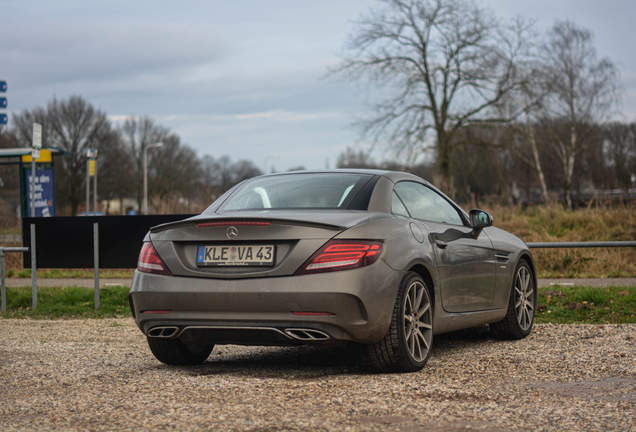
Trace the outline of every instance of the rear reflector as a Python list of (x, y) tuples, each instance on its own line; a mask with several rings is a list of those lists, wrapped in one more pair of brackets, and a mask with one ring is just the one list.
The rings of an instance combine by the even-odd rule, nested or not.
[(337, 315), (335, 313), (325, 312), (310, 312), (300, 311), (296, 311), (294, 312), (290, 312), (294, 315), (299, 316), (333, 316)]
[(145, 242), (139, 255), (137, 268), (140, 272), (171, 276), (172, 274), (165, 265), (154, 248), (151, 242)]
[(140, 312), (140, 313), (145, 314), (168, 314), (172, 311), (168, 310), (145, 310)]
[(380, 257), (383, 249), (383, 244), (379, 242), (358, 240), (332, 240), (326, 244), (309, 259), (303, 265), (296, 273), (296, 275), (344, 270), (362, 267), (372, 264)]
[(197, 227), (201, 228), (205, 227), (228, 226), (270, 226), (272, 222), (266, 221), (222, 221), (218, 222), (206, 222), (196, 223)]

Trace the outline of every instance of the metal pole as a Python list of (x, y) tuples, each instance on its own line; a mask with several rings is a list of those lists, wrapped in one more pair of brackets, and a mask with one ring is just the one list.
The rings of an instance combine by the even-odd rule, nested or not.
[(32, 151), (31, 173), (31, 193), (30, 197), (31, 201), (31, 217), (35, 217), (35, 190), (36, 168), (35, 155)]
[(94, 185), (93, 194), (93, 216), (96, 216), (97, 210), (97, 163), (96, 156), (94, 162), (95, 169), (93, 181), (93, 187)]
[(527, 243), (528, 248), (593, 248), (616, 247), (636, 247), (636, 241), (602, 241), (600, 242), (541, 242)]
[(144, 189), (143, 210), (143, 214), (146, 215), (148, 214), (148, 187), (147, 182), (148, 184), (147, 177), (147, 153), (148, 147), (147, 145), (144, 149), (143, 166), (143, 185)]
[(37, 270), (36, 259), (36, 231), (35, 224), (30, 224), (31, 258), (32, 284), (32, 307), (34, 310), (37, 306), (37, 275), (36, 268)]
[(6, 293), (5, 270), (5, 254), (1, 247), (0, 249), (0, 276), (1, 298), (1, 309), (3, 312), (6, 311)]
[(94, 296), (95, 300), (95, 310), (99, 309), (100, 305), (100, 295), (99, 272), (99, 228), (98, 223), (93, 223), (94, 231), (93, 229), (94, 239), (94, 264), (95, 286), (95, 292)]
[(87, 153), (86, 177), (86, 208), (85, 213), (87, 217), (89, 214), (90, 204), (89, 200), (90, 190), (90, 162), (89, 151), (88, 150)]

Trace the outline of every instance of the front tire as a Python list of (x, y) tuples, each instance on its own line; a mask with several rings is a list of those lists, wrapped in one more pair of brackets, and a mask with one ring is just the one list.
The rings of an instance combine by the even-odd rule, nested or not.
[(383, 372), (413, 372), (421, 370), (427, 362), (431, 352), (433, 337), (433, 315), (431, 297), (429, 290), (424, 281), (417, 273), (409, 272), (405, 277), (400, 287), (394, 308), (389, 331), (381, 341), (368, 345), (368, 352), (372, 363), (377, 370)]
[(168, 339), (152, 337), (147, 337), (148, 343), (154, 356), (163, 363), (170, 365), (194, 365), (203, 363), (210, 355), (215, 345), (201, 344), (187, 344), (178, 339)]
[(533, 326), (536, 307), (537, 293), (531, 269), (526, 261), (521, 261), (517, 267), (511, 292), (506, 316), (501, 321), (490, 324), (490, 330), (494, 337), (504, 340), (513, 340), (525, 338), (531, 333)]

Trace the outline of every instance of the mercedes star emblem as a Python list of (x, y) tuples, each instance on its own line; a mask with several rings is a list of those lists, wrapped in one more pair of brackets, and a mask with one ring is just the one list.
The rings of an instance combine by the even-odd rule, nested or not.
[(232, 226), (228, 228), (227, 233), (227, 237), (230, 239), (235, 239), (238, 235), (238, 230), (236, 227)]

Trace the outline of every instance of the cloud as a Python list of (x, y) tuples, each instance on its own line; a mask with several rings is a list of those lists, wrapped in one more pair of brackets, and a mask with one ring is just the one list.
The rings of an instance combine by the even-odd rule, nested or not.
[(51, 24), (32, 27), (11, 25), (0, 28), (0, 57), (4, 62), (19, 66), (20, 73), (15, 80), (39, 83), (84, 80), (119, 79), (136, 75), (146, 75), (151, 77), (171, 69), (190, 67), (212, 63), (223, 56), (223, 45), (219, 36), (211, 26), (178, 24), (129, 25), (122, 24), (72, 25), (56, 25)]
[(240, 114), (228, 116), (234, 119), (241, 120), (249, 120), (261, 118), (268, 118), (272, 120), (283, 121), (297, 121), (312, 120), (324, 117), (332, 116), (334, 114), (305, 114), (283, 111), (276, 110), (274, 111), (262, 112), (246, 114)]
[(106, 117), (112, 122), (118, 123), (122, 123), (128, 120), (131, 120), (135, 118), (135, 116), (129, 115), (110, 115)]

